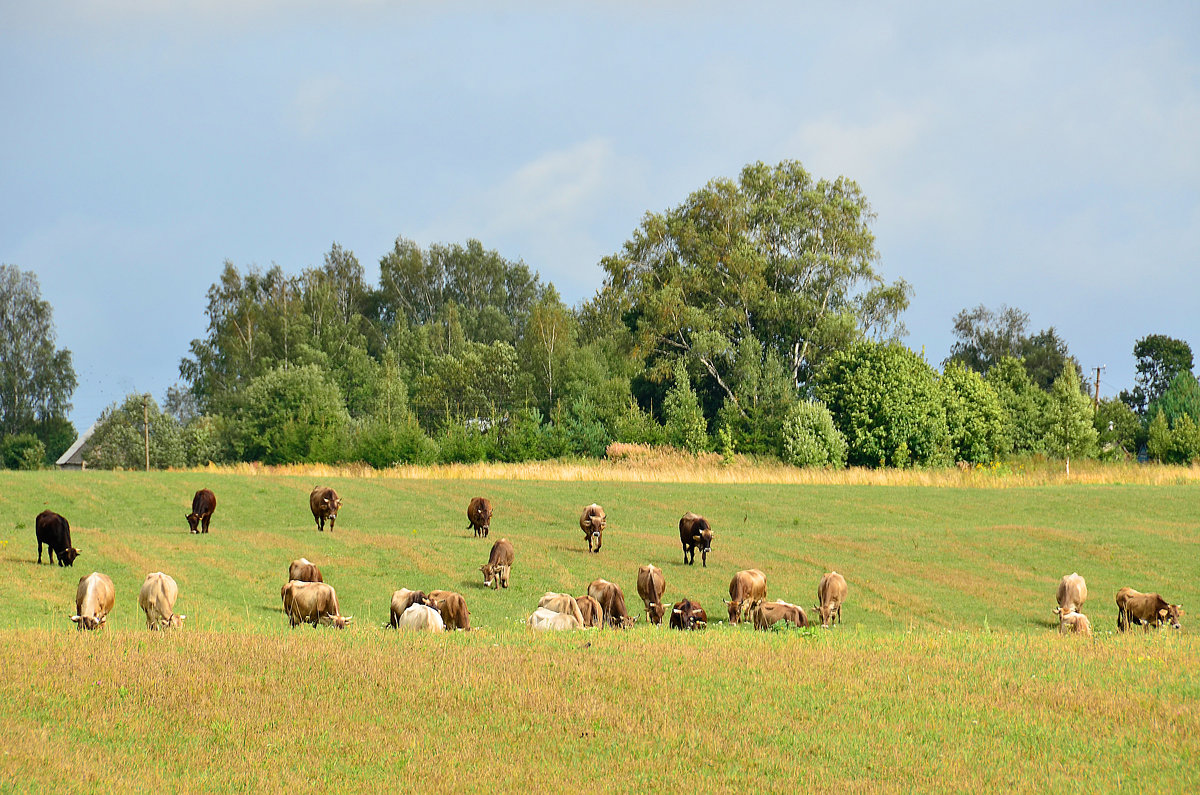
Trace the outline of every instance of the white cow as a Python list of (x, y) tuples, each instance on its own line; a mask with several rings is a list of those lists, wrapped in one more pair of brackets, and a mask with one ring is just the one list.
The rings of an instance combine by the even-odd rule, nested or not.
[(145, 614), (148, 629), (159, 630), (181, 627), (186, 615), (173, 614), (173, 607), (178, 595), (178, 586), (173, 578), (162, 572), (155, 572), (147, 575), (139, 593), (138, 602)]
[(401, 615), (396, 629), (413, 631), (437, 633), (446, 631), (444, 622), (438, 610), (423, 604), (413, 604)]
[(560, 613), (541, 606), (527, 619), (527, 625), (532, 629), (538, 631), (557, 631), (583, 629), (583, 624), (581, 619), (569, 613)]

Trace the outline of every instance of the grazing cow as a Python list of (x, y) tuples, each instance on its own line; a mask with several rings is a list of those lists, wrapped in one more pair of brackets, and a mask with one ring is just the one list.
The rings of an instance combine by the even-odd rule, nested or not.
[(330, 625), (342, 630), (352, 622), (353, 616), (341, 616), (334, 587), (322, 582), (312, 582), (290, 581), (283, 588), (283, 598), (285, 609), (289, 618), (290, 626), (294, 627), (302, 623)]
[(560, 613), (544, 607), (539, 607), (527, 620), (527, 626), (536, 631), (566, 631), (583, 629), (583, 624), (577, 616), (567, 613)]
[(201, 489), (195, 493), (192, 503), (192, 512), (185, 517), (188, 521), (191, 533), (195, 534), (201, 532), (200, 526), (203, 533), (208, 533), (210, 521), (216, 507), (217, 502), (214, 492), (208, 489)]
[(1118, 613), (1117, 620), (1118, 630), (1124, 632), (1128, 625), (1128, 619), (1126, 609), (1127, 602), (1130, 597), (1141, 593), (1129, 587), (1122, 587), (1117, 592), (1115, 598)]
[(292, 561), (289, 567), (289, 581), (293, 580), (305, 582), (323, 582), (323, 578), (318, 566), (305, 558)]
[(401, 588), (392, 594), (390, 620), (388, 626), (399, 629), (401, 619), (407, 610), (414, 605), (424, 605), (436, 609), (432, 600), (423, 592)]
[(818, 609), (822, 627), (829, 628), (836, 619), (836, 623), (841, 623), (841, 606), (847, 595), (848, 588), (844, 577), (835, 571), (824, 574), (818, 586)]
[(139, 594), (138, 603), (145, 613), (148, 630), (163, 630), (182, 626), (186, 616), (173, 613), (173, 607), (178, 595), (178, 586), (174, 579), (162, 572), (147, 574)]
[(335, 490), (331, 488), (318, 486), (314, 488), (310, 494), (310, 508), (319, 530), (323, 532), (326, 519), (329, 519), (329, 530), (333, 531), (339, 509), (342, 503)]
[(440, 613), (447, 628), (457, 630), (470, 631), (469, 611), (464, 598), (459, 593), (441, 590), (433, 590), (428, 595), (434, 605)]
[(603, 623), (603, 610), (595, 598), (585, 594), (575, 599), (581, 614), (584, 627), (600, 627)]
[(445, 631), (445, 625), (441, 615), (438, 610), (425, 604), (415, 603), (406, 609), (400, 617), (397, 623), (397, 629), (402, 630), (437, 633)]
[(579, 523), (589, 547), (589, 552), (599, 553), (602, 542), (602, 534), (606, 526), (606, 515), (603, 509), (598, 505), (594, 503), (585, 508), (581, 515)]
[(661, 599), (665, 591), (665, 578), (661, 569), (650, 564), (639, 567), (637, 578), (637, 591), (645, 605), (646, 613), (650, 621), (656, 626), (660, 626), (665, 609)]
[(622, 629), (631, 627), (636, 622), (636, 617), (630, 617), (627, 611), (623, 594), (619, 586), (602, 579), (597, 579), (588, 586), (588, 595), (597, 601), (603, 612), (604, 620), (609, 626)]
[[(706, 567), (706, 557), (711, 548), (713, 533), (707, 520), (703, 517), (689, 511), (681, 519), (679, 523), (680, 540), (682, 544), (685, 564), (694, 565), (695, 550), (700, 549), (702, 556), (702, 566)], [(689, 550), (691, 556), (689, 560)]]
[(470, 500), (467, 510), (467, 517), (469, 521), (468, 529), (474, 529), (475, 537), (487, 537), (490, 529), (490, 520), (493, 514), (492, 506), (489, 500), (483, 497), (476, 497)]
[(577, 600), (568, 594), (548, 592), (539, 600), (538, 608), (550, 610), (554, 612), (569, 615), (578, 620), (582, 628), (586, 623), (581, 608)]
[(688, 631), (706, 627), (707, 623), (706, 613), (698, 602), (686, 598), (674, 604), (668, 628)]
[(38, 546), (38, 563), (42, 564), (42, 548), (44, 543), (48, 549), (48, 562), (53, 563), (57, 554), (59, 566), (71, 566), (80, 553), (78, 549), (72, 547), (69, 523), (64, 517), (50, 510), (45, 510), (35, 517), (35, 529)]
[(1059, 630), (1061, 634), (1069, 634), (1074, 633), (1083, 634), (1089, 636), (1093, 635), (1090, 622), (1086, 615), (1075, 611), (1059, 612)]
[(1085, 579), (1076, 572), (1062, 577), (1056, 591), (1056, 599), (1059, 607), (1053, 612), (1060, 615), (1076, 612), (1081, 609), (1087, 598), (1087, 589)]
[(510, 571), (515, 558), (515, 553), (512, 543), (503, 538), (493, 544), (490, 553), (488, 563), (480, 567), (486, 585), (494, 589), (498, 587), (508, 588)]
[(106, 575), (96, 572), (79, 579), (76, 598), (76, 615), (70, 617), (79, 629), (95, 630), (103, 625), (115, 604), (115, 590), (111, 579)]
[(758, 630), (770, 630), (778, 621), (783, 621), (797, 627), (809, 626), (807, 617), (802, 608), (796, 605), (781, 601), (759, 602), (751, 614), (754, 628)]
[(730, 624), (737, 624), (752, 612), (758, 603), (766, 600), (766, 580), (765, 575), (762, 571), (755, 569), (738, 571), (731, 581), (729, 588), (730, 600), (723, 600), (728, 608), (728, 616)]
[[(1159, 627), (1165, 622), (1175, 629), (1181, 629), (1180, 618), (1184, 613), (1181, 605), (1170, 604), (1157, 593), (1140, 593), (1131, 589), (1123, 589), (1118, 594), (1118, 628), (1123, 632), (1130, 623), (1143, 626), (1147, 632), (1152, 627)], [(1120, 599), (1121, 595), (1125, 596), (1123, 608)], [(1122, 626), (1122, 614), (1125, 622)]]

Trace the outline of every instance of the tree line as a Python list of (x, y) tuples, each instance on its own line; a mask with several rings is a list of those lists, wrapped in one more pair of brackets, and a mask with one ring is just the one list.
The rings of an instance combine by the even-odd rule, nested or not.
[[(1200, 458), (1200, 399), (1188, 343), (1155, 334), (1137, 342), (1138, 376), (1136, 387), (1094, 408), (1078, 365), (1053, 327), (1031, 334), (1027, 315), (1016, 309), (976, 307), (954, 317), (955, 346), (940, 371), (898, 341), (912, 289), (902, 280), (887, 282), (879, 271), (870, 204), (854, 181), (814, 179), (798, 162), (747, 165), (736, 179), (715, 179), (666, 212), (647, 214), (618, 252), (602, 259), (603, 284), (591, 298), (572, 308), (524, 262), (509, 260), (476, 240), (423, 247), (401, 237), (379, 260), (379, 283), (370, 285), (355, 254), (334, 243), (320, 265), (295, 274), (226, 263), (207, 295), (207, 333), (192, 342), (179, 367), (181, 381), (158, 402), (136, 394), (104, 410), (86, 458), (90, 467), (144, 467), (148, 431), (152, 467), (238, 461), (271, 463), (363, 461), (376, 467), (416, 463), (602, 456), (613, 441), (776, 458), (801, 466), (930, 466), (997, 461), (1012, 455), (1040, 454), (1064, 458), (1150, 456), (1167, 462)], [(64, 419), (74, 381), (69, 352), (54, 352), (52, 330), (42, 360), (59, 363), (59, 393), (41, 395), (21, 414), (2, 401), (5, 441)], [(43, 461), (67, 446), (56, 441), (39, 451)]]

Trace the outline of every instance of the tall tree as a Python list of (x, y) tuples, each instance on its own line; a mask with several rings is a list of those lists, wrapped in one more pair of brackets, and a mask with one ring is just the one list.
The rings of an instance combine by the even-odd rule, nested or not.
[(1047, 408), (1047, 451), (1052, 455), (1065, 458), (1066, 474), (1070, 476), (1070, 462), (1073, 455), (1077, 458), (1094, 457), (1097, 451), (1098, 434), (1095, 428), (1092, 403), (1082, 391), (1081, 384), (1076, 368), (1069, 362), (1064, 362), (1059, 375), (1053, 383)]
[(1031, 335), (1027, 333), (1029, 316), (1019, 309), (1002, 305), (996, 311), (981, 305), (974, 308), (961, 310), (954, 318), (954, 333), (957, 338), (945, 363), (957, 362), (983, 375), (1004, 358), (1009, 357), (1020, 359), (1032, 381), (1041, 389), (1048, 391), (1061, 370), (1064, 361), (1072, 361), (1078, 373), (1083, 372), (1069, 352), (1067, 345), (1053, 326)]
[(1167, 389), (1178, 372), (1191, 371), (1193, 364), (1193, 351), (1187, 342), (1164, 335), (1156, 334), (1144, 337), (1136, 342), (1133, 351), (1137, 363), (1134, 390), (1120, 392), (1120, 399), (1139, 414), (1145, 414), (1149, 404), (1157, 400)]

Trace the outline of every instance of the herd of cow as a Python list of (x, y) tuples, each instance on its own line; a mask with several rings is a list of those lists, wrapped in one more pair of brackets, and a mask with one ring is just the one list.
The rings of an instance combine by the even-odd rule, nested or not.
[[(621, 587), (599, 578), (579, 597), (548, 591), (525, 623), (534, 630), (568, 630), (607, 626), (627, 629), (638, 618), (629, 614)], [(354, 618), (342, 615), (334, 588), (325, 582), (317, 565), (303, 558), (291, 562), (281, 593), (284, 612), (293, 628), (304, 623), (345, 628)], [(418, 631), (470, 630), (470, 614), (462, 594), (439, 589), (426, 593), (403, 588), (393, 592), (388, 627)], [(802, 607), (781, 600), (767, 601), (766, 575), (758, 569), (737, 571), (729, 585), (730, 600), (724, 600), (731, 625), (749, 621), (757, 629), (770, 629), (781, 622), (798, 627), (811, 626), (810, 616)], [(1171, 604), (1156, 593), (1144, 594), (1124, 586), (1116, 594), (1118, 630), (1123, 632), (1131, 625), (1180, 628), (1181, 605)], [(137, 599), (150, 629), (180, 627), (187, 616), (172, 613), (179, 587), (171, 576), (157, 571), (147, 575)], [(73, 621), (81, 629), (98, 629), (115, 605), (115, 589), (109, 576), (95, 572), (79, 580)], [(35, 518), (39, 565), (42, 561), (42, 545), (49, 547), (49, 562), (71, 567), (81, 552), (71, 542), (69, 522), (48, 509)], [(1056, 594), (1060, 633), (1092, 634), (1090, 621), (1081, 611), (1087, 597), (1086, 580), (1076, 572), (1061, 578)], [(636, 587), (649, 621), (660, 626), (668, 606), (663, 600), (667, 584), (662, 569), (648, 563), (638, 569)], [(841, 622), (841, 608), (849, 592), (845, 578), (834, 570), (821, 576), (815, 609), (823, 628)], [(712, 548), (713, 530), (705, 518), (689, 511), (678, 522), (685, 563), (694, 565), (695, 552), (700, 551), (703, 567)], [(486, 587), (507, 589), (516, 552), (511, 542), (503, 538), (493, 543), (487, 563), (480, 567)], [(342, 501), (333, 489), (319, 486), (310, 492), (310, 508), (319, 531), (333, 530)], [(699, 602), (686, 597), (670, 605), (669, 628), (694, 631), (707, 626), (707, 613)], [(583, 509), (579, 522), (590, 552), (600, 552), (607, 517), (600, 505), (592, 504)], [(217, 500), (212, 490), (202, 489), (193, 498), (192, 512), (186, 516), (191, 533), (207, 533)], [(493, 512), (490, 500), (476, 496), (467, 507), (468, 528), (478, 537), (488, 537)]]

